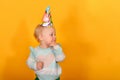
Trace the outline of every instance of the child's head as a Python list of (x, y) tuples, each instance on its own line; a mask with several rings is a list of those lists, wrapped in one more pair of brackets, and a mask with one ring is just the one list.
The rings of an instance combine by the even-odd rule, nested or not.
[(45, 11), (45, 13), (42, 20), (43, 21), (41, 25), (38, 25), (35, 30), (34, 35), (35, 37), (40, 43), (48, 45), (48, 46), (52, 43), (56, 41), (55, 28), (54, 29), (53, 25), (50, 12), (50, 7), (48, 6)]
[(49, 46), (50, 44), (56, 41), (56, 35), (55, 28), (53, 27), (43, 27), (42, 25), (38, 25), (35, 29), (34, 34), (35, 37), (38, 41), (39, 42), (43, 43)]

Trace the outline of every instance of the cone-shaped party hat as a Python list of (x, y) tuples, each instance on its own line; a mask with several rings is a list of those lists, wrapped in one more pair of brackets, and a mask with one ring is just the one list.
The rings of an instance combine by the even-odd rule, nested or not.
[(51, 16), (50, 11), (50, 6), (48, 6), (45, 11), (42, 21), (42, 24), (40, 24), (44, 27), (52, 27), (52, 25), (53, 25)]

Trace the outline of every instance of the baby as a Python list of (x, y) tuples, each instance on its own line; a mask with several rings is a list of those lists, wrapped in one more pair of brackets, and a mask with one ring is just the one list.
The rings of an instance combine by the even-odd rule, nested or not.
[(38, 42), (40, 42), (40, 46), (39, 44), (36, 48), (30, 47), (31, 52), (27, 60), (27, 63), (30, 68), (35, 71), (35, 73), (37, 76), (39, 80), (58, 80), (60, 76), (61, 72), (61, 68), (57, 62), (63, 61), (65, 57), (65, 56), (60, 45), (56, 43), (56, 34), (55, 29), (52, 22), (50, 11), (50, 7), (47, 7), (45, 13), (43, 17), (43, 23), (37, 26), (35, 29), (34, 35)]

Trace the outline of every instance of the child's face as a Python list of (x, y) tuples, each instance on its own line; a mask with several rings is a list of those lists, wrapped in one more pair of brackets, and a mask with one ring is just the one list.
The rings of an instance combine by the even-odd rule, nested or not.
[(45, 27), (47, 28), (44, 28), (41, 35), (42, 39), (42, 40), (45, 44), (49, 46), (51, 44), (55, 42), (56, 42), (56, 36), (55, 29), (52, 27), (48, 28), (50, 27)]

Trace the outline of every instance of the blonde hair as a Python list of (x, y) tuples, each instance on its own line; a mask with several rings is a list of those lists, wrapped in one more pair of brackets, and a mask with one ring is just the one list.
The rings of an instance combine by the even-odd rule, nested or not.
[(44, 28), (51, 28), (49, 27), (53, 28), (55, 27), (53, 26), (52, 26), (48, 27), (50, 26), (46, 27), (45, 27), (40, 24), (38, 24), (35, 29), (34, 32), (34, 37), (38, 40), (36, 41), (40, 42), (39, 35), (41, 35)]
[(34, 32), (34, 36), (37, 40), (39, 42), (40, 41), (39, 36), (42, 32), (43, 28), (43, 26), (39, 24), (38, 24), (35, 29)]

